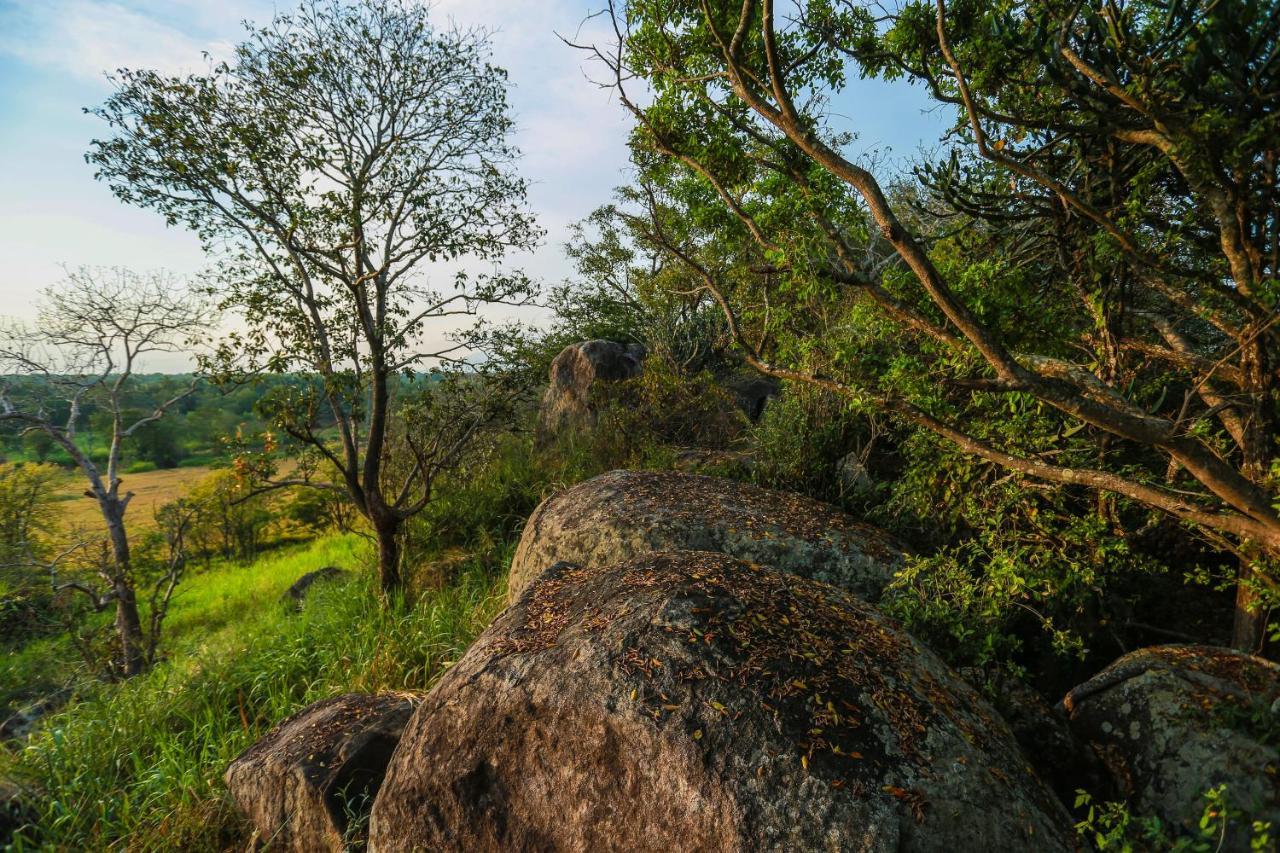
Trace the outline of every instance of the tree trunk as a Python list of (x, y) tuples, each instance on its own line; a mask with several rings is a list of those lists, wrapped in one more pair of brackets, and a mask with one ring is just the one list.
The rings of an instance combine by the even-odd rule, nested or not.
[(404, 583), (401, 571), (401, 550), (398, 540), (399, 522), (374, 524), (379, 548), (379, 576), (382, 595), (388, 600), (402, 592)]
[(117, 578), (115, 585), (116, 605), (115, 627), (120, 645), (121, 663), (121, 674), (125, 677), (131, 677), (141, 673), (145, 665), (144, 644), (139, 613), (133, 587), (123, 578)]
[(116, 604), (115, 628), (120, 649), (120, 672), (125, 677), (131, 677), (140, 673), (145, 665), (144, 642), (140, 617), (130, 574), (130, 556), (128, 540), (123, 520), (123, 510), (112, 507), (103, 512), (106, 518), (114, 562), (112, 583)]
[(1267, 620), (1267, 610), (1259, 604), (1259, 597), (1249, 582), (1254, 574), (1251, 561), (1242, 560), (1239, 568), (1232, 637), (1232, 648), (1253, 654), (1261, 653), (1264, 645)]

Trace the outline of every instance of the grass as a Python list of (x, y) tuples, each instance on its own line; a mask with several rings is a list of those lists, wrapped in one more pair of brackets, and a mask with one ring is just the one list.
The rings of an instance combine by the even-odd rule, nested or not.
[(302, 573), (328, 564), (360, 569), (368, 563), (367, 543), (355, 536), (335, 536), (269, 556), (245, 567), (224, 566), (189, 579), (174, 602), (167, 628), (168, 659), (149, 673), (122, 685), (99, 685), (88, 687), (68, 709), (47, 719), (21, 751), (0, 751), (0, 774), (28, 786), (24, 799), (35, 810), (34, 821), (16, 837), (13, 849), (162, 849), (221, 850), (242, 842), (245, 830), (229, 802), (220, 778), (229, 761), (281, 719), (305, 704), (343, 692), (428, 688), (502, 607), (504, 582), (479, 558), (462, 567), (447, 586), (424, 595), (414, 604), (383, 608), (378, 602), (369, 570), (359, 570), (345, 583), (317, 586), (300, 614), (279, 603), (280, 593)]

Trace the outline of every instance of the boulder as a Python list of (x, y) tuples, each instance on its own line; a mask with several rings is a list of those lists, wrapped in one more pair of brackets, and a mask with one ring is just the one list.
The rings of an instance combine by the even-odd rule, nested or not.
[(560, 352), (552, 362), (549, 374), (549, 385), (543, 396), (539, 416), (539, 435), (545, 438), (567, 428), (580, 429), (589, 428), (595, 419), (591, 403), (591, 388), (597, 382), (613, 382), (640, 376), (646, 352), (641, 344), (625, 344), (604, 340), (592, 340), (570, 345)]
[(319, 581), (332, 580), (344, 577), (348, 574), (346, 570), (332, 566), (328, 566), (304, 574), (282, 594), (281, 600), (287, 602), (294, 602), (300, 607), (311, 586)]
[(971, 684), (986, 683), (993, 707), (1008, 725), (1031, 765), (1063, 802), (1072, 802), (1080, 789), (1089, 790), (1104, 799), (1114, 798), (1106, 771), (1090, 747), (1074, 735), (1062, 707), (1055, 707), (1027, 683), (1007, 674), (983, 675), (976, 670), (961, 669), (960, 674)]
[[(1117, 790), (1137, 813), (1159, 817), (1164, 824), (1194, 831), (1205, 806), (1204, 791), (1225, 783), (1229, 802), (1255, 818), (1280, 824), (1280, 749), (1274, 736), (1280, 692), (1280, 666), (1262, 658), (1224, 648), (1188, 645), (1168, 645), (1141, 649), (1121, 657), (1089, 681), (1071, 690), (1062, 702), (1075, 735), (1093, 747), (1107, 769)], [(1222, 850), (1249, 849), (1244, 832), (1229, 838)]]
[(687, 473), (618, 470), (593, 478), (545, 500), (529, 518), (513, 559), (509, 581), (511, 601), (545, 568), (560, 561), (602, 567), (647, 551), (688, 550), (717, 551), (844, 587), (874, 601), (901, 563), (904, 551), (889, 535), (830, 506), (799, 495), (772, 491), (736, 481)]
[(72, 694), (70, 689), (64, 688), (26, 702), (15, 710), (0, 723), (0, 741), (23, 739), (32, 732), (41, 719), (65, 706)]
[(713, 552), (650, 553), (594, 572), (565, 565), (544, 574), (485, 632), (428, 696), (408, 726), (373, 807), (369, 849), (376, 851), (772, 851), (1064, 851), (1072, 848), (1069, 817), (1025, 762), (1006, 726), (978, 694), (898, 626), (853, 595), (834, 587)]
[(754, 373), (733, 375), (724, 381), (723, 386), (733, 397), (736, 403), (753, 423), (760, 420), (769, 401), (781, 393), (781, 383), (775, 378)]
[(282, 722), (232, 762), (224, 777), (233, 800), (254, 827), (259, 840), (272, 849), (299, 851), (344, 850), (348, 845), (348, 833), (360, 829), (351, 825), (351, 818), (366, 815), (381, 782), (389, 759), (420, 698), (409, 694), (390, 693), (377, 695), (345, 694), (310, 705)]
[(837, 462), (837, 477), (843, 495), (856, 498), (864, 498), (872, 494), (875, 489), (875, 483), (864, 463), (860, 453), (854, 451), (847, 454)]

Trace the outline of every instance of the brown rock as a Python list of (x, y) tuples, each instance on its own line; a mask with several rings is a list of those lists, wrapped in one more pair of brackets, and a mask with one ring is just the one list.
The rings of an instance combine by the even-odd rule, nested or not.
[(539, 417), (539, 435), (545, 438), (565, 428), (582, 429), (588, 428), (593, 424), (594, 414), (591, 404), (591, 388), (597, 382), (614, 382), (640, 375), (645, 354), (643, 346), (636, 344), (627, 345), (607, 340), (591, 340), (567, 346), (553, 361), (550, 370), (549, 385), (543, 397)]
[(224, 777), (233, 800), (254, 826), (259, 840), (273, 849), (298, 851), (345, 850), (350, 816), (367, 813), (400, 736), (420, 698), (407, 694), (346, 694), (310, 705), (282, 722), (232, 762)]
[(509, 577), (509, 596), (512, 602), (541, 571), (560, 561), (589, 566), (606, 566), (648, 551), (691, 550), (717, 551), (846, 588), (874, 601), (903, 560), (903, 548), (888, 535), (830, 506), (799, 495), (768, 490), (732, 480), (678, 472), (618, 471), (587, 480), (544, 501), (530, 516), (514, 556)]
[[(1137, 813), (1159, 817), (1164, 824), (1194, 832), (1205, 806), (1204, 791), (1225, 783), (1229, 802), (1256, 818), (1280, 825), (1280, 750), (1276, 742), (1276, 703), (1280, 701), (1280, 664), (1225, 648), (1188, 645), (1166, 645), (1137, 650), (1118, 659), (1095, 677), (1070, 691), (1062, 702), (1074, 734), (1092, 746), (1109, 771), (1115, 787)], [(1242, 828), (1230, 834), (1221, 850), (1249, 850), (1247, 834)]]
[(940, 660), (868, 605), (843, 590), (710, 552), (649, 554), (595, 572), (565, 566), (546, 573), (488, 629), (429, 695), (407, 728), (373, 808), (369, 849), (377, 851), (806, 851), (1057, 851), (1071, 849), (1069, 820), (1061, 806), (1036, 779), (1000, 718)]

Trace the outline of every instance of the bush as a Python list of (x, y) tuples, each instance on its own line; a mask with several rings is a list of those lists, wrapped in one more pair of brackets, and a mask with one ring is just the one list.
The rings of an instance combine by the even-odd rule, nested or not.
[(756, 461), (754, 480), (765, 487), (797, 491), (837, 505), (848, 505), (856, 498), (841, 480), (840, 461), (851, 452), (867, 448), (873, 434), (866, 418), (856, 415), (845, 400), (832, 393), (811, 386), (787, 384), (781, 395), (768, 404), (760, 421), (751, 429), (750, 440)]

